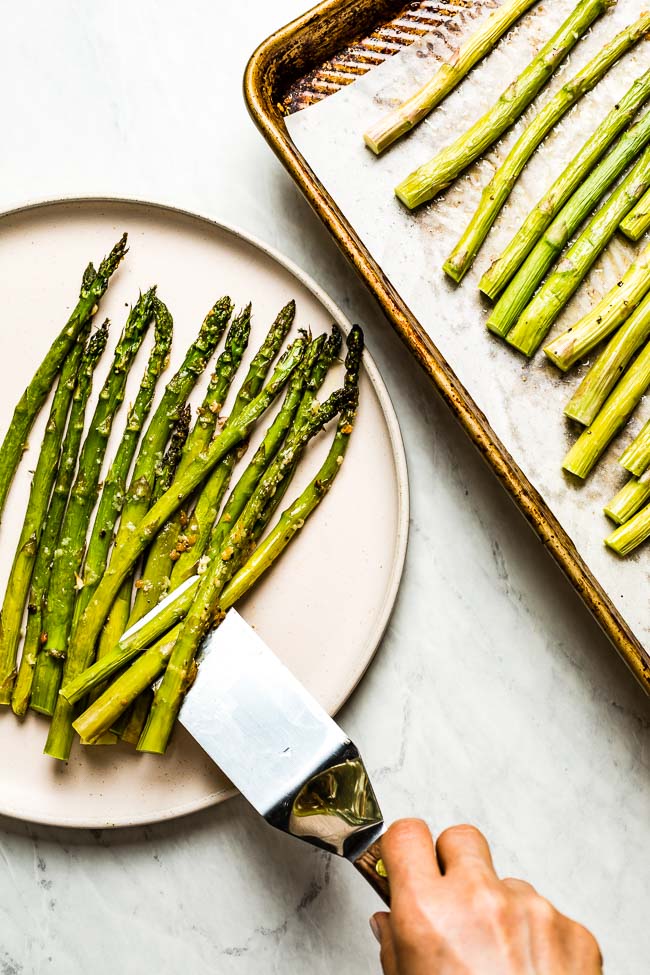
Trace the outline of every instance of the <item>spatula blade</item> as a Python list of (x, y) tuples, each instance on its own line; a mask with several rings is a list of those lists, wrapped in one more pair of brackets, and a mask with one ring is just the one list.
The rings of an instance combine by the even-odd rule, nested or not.
[(358, 751), (344, 733), (235, 610), (231, 609), (219, 627), (207, 636), (196, 681), (188, 693), (180, 713), (180, 721), (261, 815), (275, 826), (343, 856), (355, 856), (381, 832), (382, 817)]

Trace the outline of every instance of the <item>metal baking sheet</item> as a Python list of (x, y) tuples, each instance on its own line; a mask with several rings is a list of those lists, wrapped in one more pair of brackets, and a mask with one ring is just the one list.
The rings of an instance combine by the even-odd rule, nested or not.
[[(604, 548), (602, 539), (612, 529), (601, 509), (627, 477), (616, 461), (626, 443), (650, 415), (650, 397), (645, 398), (628, 427), (615, 440), (597, 469), (583, 486), (562, 474), (561, 460), (577, 433), (561, 411), (590, 361), (563, 377), (539, 354), (531, 364), (484, 329), (489, 307), (476, 288), (481, 274), (505, 246), (527, 212), (607, 112), (648, 65), (648, 45), (642, 43), (566, 116), (528, 165), (474, 267), (459, 289), (450, 284), (440, 269), (477, 203), (483, 186), (541, 104), (593, 56), (602, 44), (645, 9), (642, 0), (622, 0), (592, 28), (531, 108), (500, 143), (444, 195), (412, 215), (393, 196), (393, 187), (406, 175), (479, 117), (519, 72), (572, 9), (573, 0), (539, 4), (437, 110), (407, 138), (377, 159), (363, 146), (362, 133), (369, 123), (421, 85), (477, 24), (470, 15), (455, 19), (453, 31), (436, 30), (331, 96), (285, 119), (290, 137), (360, 239), (485, 416), (490, 427), (566, 531), (577, 552), (646, 652), (650, 651), (650, 618), (648, 602), (650, 551), (647, 546), (623, 561)], [(615, 283), (636, 250), (618, 238), (608, 249), (554, 328), (558, 332), (574, 321)]]

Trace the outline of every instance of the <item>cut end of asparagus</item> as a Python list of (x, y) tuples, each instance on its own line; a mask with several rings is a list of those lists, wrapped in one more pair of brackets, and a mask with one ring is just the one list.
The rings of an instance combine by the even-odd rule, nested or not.
[(367, 147), (378, 155), (409, 131), (412, 127), (412, 123), (402, 115), (400, 111), (396, 109), (385, 116), (363, 134), (363, 138)]
[(631, 478), (619, 491), (604, 509), (605, 514), (617, 524), (623, 524), (636, 514), (650, 499), (650, 471), (639, 478)]
[(628, 521), (612, 532), (605, 540), (605, 545), (620, 556), (627, 556), (647, 540), (650, 536), (650, 505), (645, 506)]
[(468, 259), (467, 251), (460, 252), (456, 251), (448, 258), (443, 265), (443, 272), (458, 285), (461, 283), (470, 266)]
[(486, 328), (493, 334), (505, 340), (512, 327), (512, 323), (508, 317), (503, 317), (498, 311), (496, 307), (486, 322)]
[(570, 334), (571, 330), (560, 336), (550, 344), (544, 347), (543, 351), (547, 358), (551, 361), (561, 370), (565, 373), (577, 361), (574, 352), (574, 343)]
[(570, 474), (583, 480), (588, 476), (594, 464), (596, 458), (592, 457), (591, 453), (579, 439), (567, 454), (562, 464), (563, 470)]
[(449, 185), (447, 182), (444, 186), (438, 186), (432, 188), (430, 181), (422, 175), (420, 170), (417, 170), (412, 173), (395, 188), (395, 195), (409, 210), (413, 210), (417, 208), (430, 200)]
[(495, 261), (487, 272), (481, 278), (478, 286), (479, 292), (493, 302), (496, 302), (508, 282), (506, 281), (500, 282), (496, 274), (496, 269), (499, 261)]
[(529, 358), (533, 356), (539, 347), (541, 340), (537, 333), (526, 327), (518, 328), (519, 323), (506, 334), (506, 340), (509, 345)]
[(594, 410), (590, 402), (586, 400), (575, 398), (574, 396), (564, 408), (564, 415), (586, 427), (592, 423), (598, 411), (598, 407)]

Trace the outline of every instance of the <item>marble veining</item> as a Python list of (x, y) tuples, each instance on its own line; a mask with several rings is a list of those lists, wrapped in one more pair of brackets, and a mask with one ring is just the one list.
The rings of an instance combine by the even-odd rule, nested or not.
[[(5, 150), (0, 156), (0, 203), (6, 208), (29, 199), (99, 192), (171, 201), (239, 224), (284, 251), (316, 277), (353, 319), (361, 319), (400, 416), (410, 468), (413, 519), (406, 570), (395, 613), (376, 660), (339, 719), (362, 749), (386, 816), (422, 814), (437, 831), (458, 820), (476, 821), (492, 840), (498, 870), (504, 875), (526, 876), (563, 909), (593, 927), (602, 942), (609, 972), (634, 975), (646, 970), (650, 941), (644, 906), (649, 903), (650, 707), (597, 627), (387, 325), (246, 116), (239, 83), (248, 54), (273, 29), (302, 11), (305, 0), (233, 5), (225, 22), (216, 4), (201, 0), (181, 7), (166, 0), (98, 6), (73, 0), (50, 6), (27, 0), (5, 11), (5, 54), (1, 64)], [(97, 975), (191, 972), (196, 975), (305, 975), (378, 975), (378, 956), (366, 919), (379, 903), (349, 866), (267, 828), (240, 799), (174, 822), (112, 833), (51, 829), (5, 820), (0, 821), (0, 975), (61, 975), (88, 970)]]

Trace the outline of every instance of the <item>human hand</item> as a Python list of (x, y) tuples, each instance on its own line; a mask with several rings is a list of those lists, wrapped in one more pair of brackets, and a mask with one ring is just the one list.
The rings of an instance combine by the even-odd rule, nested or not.
[(380, 912), (371, 919), (372, 929), (381, 945), (381, 962), (385, 975), (602, 975), (602, 961), (597, 942), (585, 928), (562, 915), (528, 883), (514, 879), (499, 880), (493, 866), (488, 842), (474, 826), (455, 826), (441, 833), (435, 846), (427, 825), (419, 820), (401, 820), (392, 825), (381, 839), (381, 852), (391, 885), (391, 913)]

